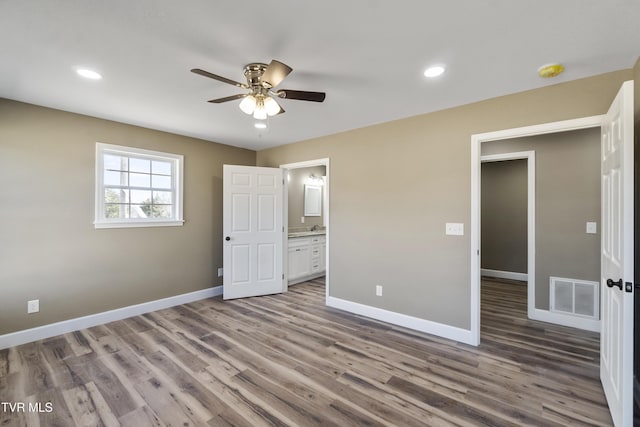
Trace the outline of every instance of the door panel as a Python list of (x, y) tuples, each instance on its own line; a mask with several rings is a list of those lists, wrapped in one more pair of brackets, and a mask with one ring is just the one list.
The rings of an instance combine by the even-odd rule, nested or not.
[(274, 196), (269, 194), (260, 194), (258, 197), (258, 218), (259, 222), (258, 226), (258, 230), (262, 232), (275, 232), (276, 217), (275, 219), (276, 211), (276, 201)]
[(224, 165), (223, 192), (224, 279), (223, 294), (224, 299), (238, 298), (278, 293), (284, 291), (283, 264), (284, 231), (283, 226), (283, 186), (282, 169)]
[(250, 194), (233, 194), (232, 199), (232, 211), (234, 214), (232, 217), (232, 232), (248, 232), (250, 229)]
[(633, 285), (633, 226), (633, 82), (625, 82), (606, 115), (602, 127), (602, 259), (601, 298), (602, 308), (601, 327), (600, 376), (614, 424), (618, 426), (631, 426), (633, 415)]
[(277, 258), (276, 255), (276, 245), (270, 243), (258, 245), (258, 272), (257, 277), (258, 281), (266, 281), (275, 280), (275, 274), (276, 268), (275, 263)]
[(233, 245), (231, 249), (231, 255), (232, 267), (230, 270), (233, 284), (248, 283), (250, 276), (250, 268), (248, 268), (250, 261), (250, 249), (249, 245)]

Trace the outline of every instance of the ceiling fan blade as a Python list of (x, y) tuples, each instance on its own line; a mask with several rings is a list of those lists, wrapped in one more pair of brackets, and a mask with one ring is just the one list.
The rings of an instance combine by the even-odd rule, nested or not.
[(221, 103), (235, 100), (239, 99), (244, 98), (249, 94), (239, 94), (230, 96), (227, 97), (210, 100), (207, 102), (214, 103)]
[(310, 101), (317, 102), (323, 102), (325, 99), (327, 93), (322, 92), (300, 91), (296, 90), (292, 90), (282, 89), (277, 92), (277, 94), (280, 98), (289, 99)]
[(268, 88), (272, 88), (276, 86), (283, 81), (292, 70), (292, 68), (287, 65), (276, 60), (272, 60), (262, 75), (260, 81)]
[(191, 72), (198, 74), (202, 76), (210, 78), (229, 84), (239, 87), (247, 89), (248, 87), (246, 84), (240, 83), (226, 78), (221, 76), (216, 75), (200, 69), (191, 69)]

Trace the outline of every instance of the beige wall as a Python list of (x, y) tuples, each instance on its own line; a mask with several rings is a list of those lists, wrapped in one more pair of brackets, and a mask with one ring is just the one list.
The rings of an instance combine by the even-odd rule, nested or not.
[[(470, 328), (470, 138), (473, 134), (605, 113), (623, 81), (633, 78), (633, 71), (629, 69), (489, 100), (464, 106), (260, 151), (256, 160), (263, 167), (322, 158), (331, 158), (330, 235), (331, 246), (329, 279), (331, 296), (466, 329)], [(464, 222), (465, 236), (444, 236), (445, 222)], [(375, 285), (384, 285), (384, 297), (375, 297)]]
[(301, 217), (304, 216), (304, 185), (311, 174), (318, 178), (326, 175), (326, 166), (316, 166), (312, 167), (293, 169), (289, 170), (288, 195), (288, 225), (289, 229), (296, 228), (309, 228), (316, 225), (323, 226), (323, 216), (305, 216), (305, 222), (301, 223)]
[[(222, 163), (255, 165), (255, 152), (142, 128), (36, 106), (0, 99), (0, 291), (0, 334), (202, 289), (221, 284), (216, 269), (222, 265)], [(185, 164), (184, 187), (184, 226), (125, 229), (94, 229), (95, 141), (183, 154)], [(29, 299), (40, 299), (40, 313), (26, 315), (26, 304)]]
[[(482, 143), (482, 155), (508, 152), (535, 151), (536, 163), (535, 232), (535, 254), (536, 308), (549, 310), (549, 276), (563, 277), (600, 282), (600, 215), (601, 211), (600, 182), (600, 127), (582, 130)], [(587, 221), (598, 223), (598, 234), (586, 234)]]
[(528, 210), (527, 165), (527, 159), (481, 163), (481, 268), (508, 272), (527, 273)]

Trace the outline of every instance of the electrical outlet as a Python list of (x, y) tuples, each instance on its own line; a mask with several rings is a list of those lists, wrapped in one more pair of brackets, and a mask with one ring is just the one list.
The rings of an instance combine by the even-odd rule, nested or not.
[(32, 300), (28, 301), (27, 308), (27, 313), (30, 314), (39, 312), (39, 299), (35, 299), (37, 300)]
[(586, 233), (589, 234), (597, 234), (597, 223), (595, 222), (587, 222), (586, 225)]
[(305, 223), (305, 218), (303, 215), (301, 218), (301, 223)]
[(221, 267), (220, 268), (219, 267), (217, 271), (218, 273), (218, 277), (223, 277), (223, 268)]
[(376, 288), (376, 296), (382, 296), (382, 292), (383, 288), (381, 285), (377, 285)]

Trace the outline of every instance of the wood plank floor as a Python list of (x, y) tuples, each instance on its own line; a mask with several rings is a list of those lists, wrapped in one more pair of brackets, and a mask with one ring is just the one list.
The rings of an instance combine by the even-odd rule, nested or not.
[[(522, 426), (612, 425), (598, 378), (598, 334), (526, 320), (526, 286), (482, 280), (482, 344), (477, 348), (341, 312), (324, 306), (324, 282), (315, 281), (293, 286), (287, 294), (223, 302), (220, 298), (204, 300), (0, 351), (0, 402), (25, 403), (25, 411), (10, 411), (6, 404), (0, 407), (0, 426), (228, 426), (338, 426), (361, 425), (414, 426)], [(29, 411), (28, 404), (41, 403), (41, 412)]]

